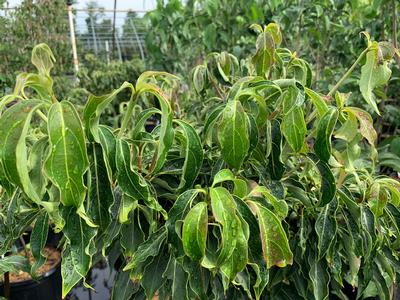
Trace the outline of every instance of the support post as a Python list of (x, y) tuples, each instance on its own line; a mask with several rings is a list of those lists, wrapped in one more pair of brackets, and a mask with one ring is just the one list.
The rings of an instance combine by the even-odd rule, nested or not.
[(75, 73), (77, 74), (79, 70), (79, 64), (78, 60), (76, 43), (75, 34), (74, 24), (73, 17), (72, 7), (72, 3), (68, 2), (67, 4), (69, 20), (70, 30), (70, 35), (72, 47), (73, 57), (73, 61)]

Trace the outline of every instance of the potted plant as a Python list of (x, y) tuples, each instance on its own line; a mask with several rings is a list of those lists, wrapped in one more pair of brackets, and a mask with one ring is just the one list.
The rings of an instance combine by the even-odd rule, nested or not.
[[(61, 271), (64, 298), (76, 283), (84, 279), (96, 256), (106, 256), (111, 264), (122, 257), (122, 265), (114, 285), (112, 299), (151, 299), (156, 295), (161, 299), (246, 299), (250, 298), (317, 299), (379, 296), (383, 299), (391, 299), (398, 272), (398, 226), (400, 187), (399, 181), (376, 174), (376, 135), (367, 111), (346, 105), (346, 95), (337, 92), (350, 74), (361, 63), (360, 90), (366, 101), (376, 110), (374, 91), (390, 79), (389, 62), (396, 50), (387, 43), (377, 43), (367, 38), (368, 46), (339, 82), (324, 96), (311, 89), (312, 73), (309, 64), (287, 49), (279, 48), (282, 38), (277, 24), (252, 27), (259, 34), (254, 55), (240, 62), (230, 53), (212, 53), (192, 72), (193, 88), (187, 96), (191, 103), (178, 103), (182, 110), (177, 118), (176, 77), (164, 72), (144, 72), (133, 85), (127, 82), (109, 94), (101, 96), (90, 95), (81, 116), (69, 101), (59, 101), (53, 96), (50, 72), (54, 59), (49, 48), (42, 44), (33, 49), (32, 60), (39, 73), (19, 75), (14, 93), (1, 99), (0, 136), (7, 137), (0, 142), (1, 183), (5, 191), (4, 199), (7, 204), (16, 193), (40, 215), (46, 215), (64, 235)], [(127, 90), (131, 92), (119, 126), (113, 127), (102, 124), (101, 114), (119, 93)], [(160, 115), (160, 124), (150, 132), (145, 131), (146, 120), (155, 115)], [(199, 108), (196, 114), (188, 114), (190, 106)], [(2, 244), (1, 250), (7, 251), (10, 244)], [(33, 155), (37, 164), (27, 163)]]

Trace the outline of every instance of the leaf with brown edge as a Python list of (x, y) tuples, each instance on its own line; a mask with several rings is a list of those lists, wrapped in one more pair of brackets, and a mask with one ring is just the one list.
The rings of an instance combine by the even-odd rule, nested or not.
[(278, 217), (268, 209), (252, 201), (248, 201), (248, 202), (256, 212), (258, 219), (260, 231), (264, 259), (269, 269), (274, 266), (283, 267), (293, 264), (293, 254), (290, 249), (287, 236)]

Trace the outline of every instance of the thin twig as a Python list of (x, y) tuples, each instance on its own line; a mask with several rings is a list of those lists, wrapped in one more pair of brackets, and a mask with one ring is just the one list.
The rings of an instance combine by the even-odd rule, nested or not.
[(329, 92), (327, 95), (328, 96), (332, 96), (339, 88), (343, 83), (351, 74), (362, 59), (369, 50), (369, 47), (368, 47), (361, 53), (357, 59), (353, 64), (348, 70), (337, 83)]

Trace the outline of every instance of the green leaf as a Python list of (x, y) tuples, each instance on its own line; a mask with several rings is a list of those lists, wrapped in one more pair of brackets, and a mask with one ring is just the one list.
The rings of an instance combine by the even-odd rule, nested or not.
[(36, 263), (32, 264), (31, 273), (35, 274), (38, 268), (45, 263), (46, 259), (42, 251), (46, 244), (48, 234), (49, 224), (49, 217), (45, 210), (42, 210), (35, 222), (35, 225), (32, 231), (30, 242), (31, 251)]
[(265, 77), (267, 73), (272, 66), (274, 62), (275, 45), (274, 38), (270, 31), (263, 31), (258, 37), (256, 43), (256, 52), (251, 61), (256, 71), (257, 75)]
[(247, 183), (245, 180), (241, 179), (237, 179), (234, 175), (231, 170), (227, 169), (221, 169), (214, 177), (212, 186), (213, 188), (216, 184), (221, 183), (227, 181), (232, 181), (234, 184), (234, 189), (233, 194), (241, 198), (247, 195), (248, 194), (248, 190)]
[(192, 78), (193, 86), (197, 93), (200, 93), (204, 89), (207, 78), (206, 76), (207, 72), (207, 70), (206, 66), (202, 65), (198, 65), (193, 69)]
[(303, 147), (306, 133), (307, 133), (307, 130), (304, 118), (304, 114), (301, 107), (296, 107), (283, 117), (281, 127), (282, 132), (285, 138), (291, 147), (295, 152), (300, 152)]
[(253, 201), (248, 201), (255, 209), (257, 214), (260, 231), (264, 259), (267, 265), (267, 268), (271, 268), (273, 266), (284, 267), (293, 263), (293, 255), (290, 249), (288, 241), (286, 234), (278, 217), (268, 209)]
[(30, 268), (29, 263), (26, 257), (17, 255), (11, 255), (0, 259), (0, 276), (4, 274), (6, 272), (19, 273), (20, 271), (29, 272)]
[(113, 290), (112, 288), (111, 300), (127, 300), (131, 299), (132, 296), (137, 288), (136, 289), (134, 285), (130, 278), (130, 272), (126, 272), (118, 271), (114, 283)]
[(203, 153), (202, 144), (200, 139), (198, 135), (192, 126), (188, 123), (181, 120), (175, 120), (182, 130), (185, 137), (185, 161), (182, 170), (181, 180), (177, 191), (182, 191), (186, 190), (192, 186), (196, 179), (199, 173), (202, 166), (203, 160)]
[(148, 109), (141, 111), (137, 117), (136, 118), (135, 124), (133, 129), (131, 133), (131, 136), (133, 140), (138, 139), (140, 139), (139, 135), (143, 128), (147, 120), (147, 119), (156, 114), (161, 114), (161, 112), (159, 109), (153, 108), (148, 108)]
[(43, 137), (33, 144), (29, 156), (29, 175), (32, 185), (35, 190), (37, 195), (42, 199), (46, 191), (46, 187), (48, 182), (47, 178), (43, 174), (43, 166), (47, 153), (48, 137)]
[(116, 167), (115, 163), (116, 159), (116, 139), (112, 131), (109, 127), (99, 125), (99, 137), (101, 146), (103, 150), (103, 156), (104, 162), (106, 166), (109, 179), (110, 182), (114, 181), (113, 180), (113, 174), (116, 173)]
[(99, 226), (99, 232), (103, 232), (108, 226), (111, 223), (110, 208), (114, 202), (114, 195), (112, 189), (112, 183), (109, 178), (106, 165), (104, 159), (105, 155), (103, 154), (103, 150), (100, 144), (92, 143), (89, 147), (88, 151), (91, 153), (90, 158), (90, 172), (91, 178), (89, 186), (88, 197), (90, 200), (88, 209), (88, 213), (96, 224)]
[(238, 229), (240, 225), (240, 221), (236, 215), (236, 209), (234, 201), (232, 196), (226, 188), (222, 187), (215, 187), (210, 189), (210, 193), (212, 210), (215, 219), (222, 227), (222, 233), (221, 231), (222, 238), (218, 255), (217, 264), (220, 265), (224, 263), (232, 254), (236, 246), (237, 237), (236, 237)]
[(237, 231), (236, 236), (236, 245), (234, 250), (232, 254), (221, 266), (221, 271), (227, 278), (230, 281), (234, 280), (238, 273), (242, 271), (245, 267), (248, 262), (248, 252), (249, 226), (243, 218), (239, 218), (240, 222), (236, 230)]
[(369, 257), (376, 241), (377, 236), (375, 231), (376, 229), (375, 219), (373, 214), (369, 209), (369, 208), (365, 206), (361, 206), (361, 227), (363, 230), (362, 234), (364, 247), (364, 254), (366, 259)]
[(338, 117), (338, 112), (336, 108), (332, 107), (323, 115), (318, 123), (315, 142), (314, 146), (314, 150), (319, 159), (327, 163), (331, 155), (331, 137), (337, 121)]
[(147, 298), (148, 299), (152, 299), (156, 292), (159, 290), (166, 280), (163, 275), (168, 265), (169, 258), (163, 250), (161, 253), (153, 259), (153, 260), (150, 264), (146, 266), (143, 276), (140, 281), (141, 286), (144, 288)]
[(262, 253), (262, 246), (260, 238), (260, 231), (258, 222), (255, 216), (252, 211), (249, 207), (240, 197), (234, 196), (235, 203), (238, 211), (240, 215), (247, 224), (249, 228), (248, 249), (250, 261), (254, 263), (258, 263), (262, 262), (263, 258)]
[(275, 120), (272, 120), (272, 126), (271, 130), (272, 140), (272, 146), (271, 153), (269, 157), (269, 161), (268, 166), (271, 174), (271, 178), (275, 180), (280, 180), (282, 177), (285, 170), (285, 166), (283, 162), (281, 157), (282, 149), (282, 138), (279, 121)]
[(165, 162), (168, 152), (171, 147), (173, 143), (174, 137), (174, 131), (172, 126), (173, 114), (170, 104), (168, 100), (168, 97), (160, 88), (153, 84), (146, 83), (145, 80), (148, 76), (153, 76), (162, 75), (171, 77), (175, 78), (175, 76), (165, 72), (153, 72), (144, 72), (138, 79), (136, 84), (137, 96), (135, 97), (139, 98), (141, 94), (147, 93), (155, 96), (159, 103), (161, 110), (161, 123), (160, 127), (156, 161), (154, 169), (152, 171), (153, 174), (155, 174), (161, 170)]
[(118, 172), (117, 177), (118, 183), (122, 191), (132, 198), (136, 200), (142, 200), (150, 208), (160, 212), (166, 217), (167, 215), (165, 211), (157, 201), (150, 193), (148, 184), (147, 183), (142, 176), (131, 168), (131, 156), (130, 152), (129, 145), (125, 140), (119, 139), (118, 138), (116, 146), (116, 167)]
[[(91, 266), (92, 262), (92, 257), (96, 251), (94, 240), (97, 232), (95, 228), (89, 226), (78, 214), (75, 207), (70, 206), (68, 207), (62, 207), (61, 213), (63, 218), (65, 221), (65, 225), (63, 231), (64, 234), (67, 239), (70, 250), (69, 254), (74, 268), (79, 275), (83, 278), (85, 277)], [(65, 270), (66, 274), (69, 271)]]
[(207, 116), (207, 117), (205, 121), (203, 132), (204, 132), (204, 138), (205, 144), (206, 144), (211, 147), (212, 145), (212, 133), (214, 133), (213, 129), (222, 114), (224, 108), (223, 105), (222, 105), (215, 107)]
[(217, 27), (214, 23), (210, 22), (204, 29), (203, 34), (203, 42), (206, 47), (207, 51), (211, 51), (216, 49), (214, 48), (217, 41)]
[(250, 196), (255, 195), (253, 196), (258, 196), (258, 194), (261, 194), (264, 198), (268, 200), (269, 203), (273, 206), (274, 210), (279, 218), (283, 219), (287, 216), (288, 212), (288, 207), (287, 203), (283, 200), (279, 200), (273, 195), (269, 189), (263, 186), (258, 185), (253, 189), (249, 195)]
[(308, 156), (315, 164), (321, 176), (321, 177), (320, 200), (318, 204), (320, 207), (324, 206), (333, 200), (334, 197), (336, 193), (336, 183), (335, 178), (330, 169), (328, 165), (324, 162), (318, 159), (318, 157), (314, 154), (309, 152)]
[(2, 137), (0, 141), (0, 156), (3, 169), (8, 180), (22, 189), (29, 199), (36, 203), (40, 203), (41, 199), (36, 192), (36, 190), (29, 176), (28, 167), (26, 139), (30, 125), (30, 123), (33, 113), (42, 106), (42, 102), (35, 100), (25, 100), (25, 101), (18, 103), (7, 110), (0, 118), (0, 136)]
[(355, 116), (358, 120), (360, 126), (359, 131), (361, 135), (365, 138), (366, 138), (370, 145), (375, 145), (375, 143), (377, 139), (377, 134), (373, 126), (373, 120), (370, 114), (367, 112), (359, 108), (353, 107), (347, 107), (342, 111), (345, 111)]
[(61, 201), (65, 206), (72, 206), (79, 208), (82, 204), (85, 198), (86, 192), (86, 188), (83, 181), (83, 176), (88, 168), (89, 164), (86, 149), (85, 139), (80, 119), (73, 105), (70, 102), (64, 101), (52, 105), (49, 112), (48, 121), (48, 129), (50, 144), (50, 152), (45, 162), (44, 168), (47, 176), (59, 189)]
[[(83, 118), (85, 126), (86, 134), (89, 140), (89, 141), (93, 141), (100, 142), (99, 133), (99, 120), (102, 113), (106, 108), (123, 89), (130, 88), (132, 96), (135, 92), (135, 89), (132, 84), (128, 82), (124, 82), (121, 87), (115, 90), (109, 94), (100, 96), (90, 95), (89, 96), (85, 106), (83, 114)], [(129, 101), (133, 101), (132, 99)]]
[(336, 138), (342, 139), (350, 143), (354, 139), (358, 132), (358, 124), (357, 119), (355, 115), (351, 113), (349, 113), (346, 120), (342, 125), (336, 132), (335, 134), (334, 134)]
[(171, 254), (166, 272), (162, 275), (172, 282), (171, 285), (171, 299), (176, 300), (180, 299), (184, 300), (189, 299), (187, 296), (188, 282), (188, 278), (189, 274), (186, 273), (179, 262)]
[(366, 56), (366, 60), (365, 64), (361, 67), (361, 73), (359, 85), (362, 96), (378, 115), (380, 115), (379, 109), (378, 109), (373, 91), (377, 87), (384, 85), (388, 82), (391, 76), (391, 71), (386, 61), (380, 62), (378, 56), (379, 47), (375, 45), (367, 52)]
[(186, 191), (180, 195), (176, 200), (173, 206), (168, 213), (169, 218), (166, 222), (166, 227), (168, 231), (168, 241), (173, 247), (178, 248), (182, 248), (182, 243), (180, 237), (177, 232), (180, 234), (180, 229), (177, 228), (177, 224), (184, 219), (190, 208), (194, 200), (198, 195), (200, 191), (196, 189), (192, 189), (187, 191)]
[(326, 103), (323, 99), (321, 95), (310, 89), (306, 87), (304, 87), (304, 89), (305, 93), (309, 96), (312, 102), (316, 108), (318, 113), (318, 116), (321, 118), (328, 110), (329, 109), (327, 104)]
[(182, 233), (182, 237), (183, 247), (186, 254), (188, 256), (193, 260), (198, 260), (202, 259), (205, 253), (206, 241), (207, 237), (208, 221), (208, 217), (207, 202), (199, 202), (190, 210), (185, 219), (183, 225)]
[(336, 213), (338, 206), (337, 200), (333, 199), (330, 203), (325, 206), (323, 210), (319, 214), (315, 224), (315, 229), (318, 236), (318, 249), (319, 259), (322, 259), (335, 240), (337, 229)]
[(310, 268), (309, 275), (312, 282), (313, 293), (316, 300), (323, 300), (328, 299), (329, 294), (329, 290), (328, 286), (330, 278), (330, 276), (328, 272), (328, 268), (326, 264), (323, 260), (312, 260), (310, 263)]
[(250, 144), (248, 133), (248, 124), (246, 115), (240, 102), (238, 101), (229, 101), (223, 111), (222, 118), (218, 130), (218, 138), (220, 145), (222, 157), (229, 166), (233, 168), (239, 169), (243, 162), (248, 152)]
[(167, 231), (165, 227), (162, 227), (156, 231), (157, 232), (152, 233), (146, 241), (140, 245), (129, 263), (124, 267), (123, 271), (134, 269), (140, 264), (144, 262), (149, 258), (156, 256), (160, 251), (160, 249), (164, 242), (167, 237)]
[(82, 278), (83, 277), (79, 274), (74, 265), (73, 260), (71, 253), (71, 248), (69, 244), (65, 244), (64, 249), (62, 253), (62, 262), (61, 266), (62, 284), (62, 298), (65, 298), (67, 295), (71, 290)]
[(53, 63), (55, 62), (55, 58), (51, 50), (48, 45), (47, 45), (43, 43), (36, 45), (32, 50), (31, 62), (37, 69), (39, 73), (39, 74), (43, 75), (50, 76), (50, 72), (54, 65)]
[(127, 256), (132, 256), (136, 251), (140, 244), (144, 242), (145, 238), (145, 234), (143, 231), (141, 222), (142, 216), (139, 209), (135, 209), (130, 215), (129, 222), (128, 224), (124, 224), (121, 226), (120, 239), (120, 243), (124, 250), (124, 254)]

